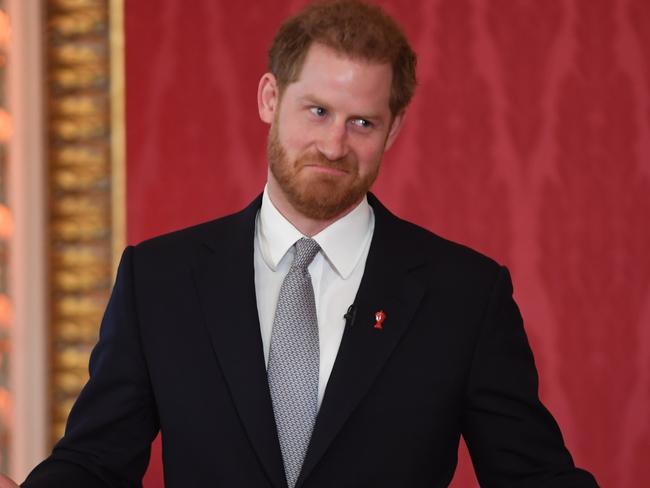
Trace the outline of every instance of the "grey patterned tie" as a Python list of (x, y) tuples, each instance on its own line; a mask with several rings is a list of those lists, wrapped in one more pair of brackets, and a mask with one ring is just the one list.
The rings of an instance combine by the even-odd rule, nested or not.
[(281, 286), (272, 331), (268, 368), (268, 378), (287, 482), (290, 488), (294, 487), (300, 472), (310, 439), (318, 409), (319, 349), (319, 338), (314, 293), (310, 275), (307, 268), (320, 249), (315, 240), (302, 238), (295, 243), (296, 252), (290, 269)]

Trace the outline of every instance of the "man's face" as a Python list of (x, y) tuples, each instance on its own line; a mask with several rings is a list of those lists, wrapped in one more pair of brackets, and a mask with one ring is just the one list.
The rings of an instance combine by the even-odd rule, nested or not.
[(392, 77), (391, 65), (349, 59), (320, 44), (313, 44), (308, 51), (298, 81), (288, 84), (280, 98), (273, 75), (267, 74), (261, 79), (259, 97), (261, 118), (271, 124), (267, 154), (270, 168), (269, 185), (280, 189), (284, 197), (294, 209), (306, 217), (317, 220), (328, 220), (343, 214), (360, 201), (376, 179), (383, 154), (398, 132), (402, 116), (392, 117), (389, 106)]

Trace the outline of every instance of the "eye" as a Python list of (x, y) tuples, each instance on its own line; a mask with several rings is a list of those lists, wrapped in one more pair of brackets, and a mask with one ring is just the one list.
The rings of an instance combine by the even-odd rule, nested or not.
[(370, 129), (374, 126), (373, 123), (365, 119), (359, 118), (352, 120), (353, 124), (360, 128), (366, 129)]
[(311, 113), (320, 118), (324, 117), (327, 113), (327, 112), (323, 107), (315, 106), (314, 107), (310, 107), (310, 109)]

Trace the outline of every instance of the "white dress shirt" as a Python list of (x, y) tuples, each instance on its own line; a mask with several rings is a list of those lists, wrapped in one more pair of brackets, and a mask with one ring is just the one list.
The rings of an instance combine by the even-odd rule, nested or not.
[[(354, 300), (363, 274), (374, 228), (374, 214), (365, 197), (355, 209), (314, 236), (321, 249), (308, 268), (313, 284), (319, 332), (320, 358), (318, 401), (320, 407), (341, 341), (345, 325), (344, 315)], [(293, 244), (304, 236), (278, 211), (271, 201), (265, 187), (261, 207), (256, 219), (254, 248), (255, 288), (265, 363), (268, 367), (272, 329), (280, 288), (293, 260), (295, 252)]]

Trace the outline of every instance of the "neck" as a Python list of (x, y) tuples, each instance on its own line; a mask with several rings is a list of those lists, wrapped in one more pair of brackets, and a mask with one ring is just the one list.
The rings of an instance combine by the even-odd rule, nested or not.
[(296, 210), (287, 199), (286, 196), (277, 183), (271, 176), (267, 183), (267, 190), (269, 198), (278, 211), (300, 232), (307, 237), (312, 237), (352, 211), (361, 201), (357, 202), (339, 214), (329, 219), (322, 220), (309, 218)]

